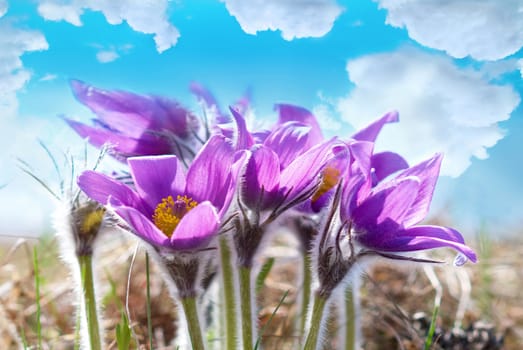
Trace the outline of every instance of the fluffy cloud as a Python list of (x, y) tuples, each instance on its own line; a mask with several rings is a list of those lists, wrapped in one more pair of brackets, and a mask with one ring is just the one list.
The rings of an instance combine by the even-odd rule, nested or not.
[[(16, 170), (13, 161), (21, 149), (25, 149), (26, 154), (31, 154), (31, 149), (25, 145), (30, 135), (34, 136), (33, 131), (37, 130), (38, 123), (27, 124), (27, 120), (18, 117), (18, 105), (17, 92), (22, 90), (31, 77), (31, 72), (23, 66), (21, 59), (24, 53), (33, 51), (48, 50), (48, 44), (41, 32), (17, 29), (0, 19), (0, 69), (0, 121), (2, 126), (0, 130), (0, 147), (2, 151), (0, 157), (0, 169), (2, 169), (0, 180), (0, 185), (8, 185), (1, 190), (0, 203), (5, 220), (1, 224), (4, 228), (0, 233), (9, 233), (4, 230), (16, 227), (23, 230), (25, 225), (34, 226), (41, 223), (42, 215), (38, 216), (37, 203), (33, 202), (32, 193), (20, 189), (27, 188), (27, 183), (17, 186), (25, 181), (18, 178), (15, 174)], [(28, 215), (27, 208), (35, 208), (35, 214)], [(0, 2), (0, 7), (6, 2)]]
[(2, 17), (6, 14), (8, 9), (8, 5), (7, 0), (0, 0), (0, 17)]
[(298, 0), (254, 0), (250, 1), (236, 0), (222, 0), (225, 4), (227, 9), (231, 15), (235, 17), (244, 31), (249, 34), (255, 34), (259, 31), (272, 30), (280, 30), (284, 39), (291, 40), (295, 38), (314, 37), (320, 37), (325, 35), (332, 29), (334, 22), (343, 10), (334, 0), (312, 0), (308, 1)]
[(146, 1), (126, 0), (101, 1), (95, 0), (71, 0), (67, 1), (57, 0), (40, 0), (38, 11), (43, 18), (53, 21), (59, 21), (63, 20), (77, 26), (83, 25), (80, 18), (86, 9), (87, 10), (102, 12), (109, 24), (116, 25), (126, 21), (133, 30), (147, 34), (153, 34), (157, 49), (160, 53), (170, 48), (176, 44), (180, 35), (178, 30), (169, 21), (167, 16), (168, 0), (150, 0)]
[(20, 30), (0, 21), (0, 53), (0, 120), (4, 120), (8, 118), (13, 118), (16, 114), (18, 103), (16, 95), (17, 91), (23, 88), (26, 82), (30, 79), (31, 75), (30, 71), (24, 68), (20, 57), (26, 52), (44, 50), (48, 50), (48, 44), (43, 35), (38, 31)]
[(101, 50), (103, 51), (99, 51), (96, 55), (97, 60), (101, 63), (108, 63), (113, 61), (119, 58), (119, 54), (116, 51), (112, 50)]
[(445, 152), (442, 174), (456, 177), (463, 173), (470, 164), (471, 156), (481, 159), (488, 158), (487, 149), (493, 146), (505, 135), (497, 123), (508, 119), (521, 100), (511, 87), (491, 84), (481, 72), (466, 68), (459, 68), (446, 56), (429, 54), (413, 48), (405, 48), (393, 53), (379, 54), (365, 56), (348, 62), (347, 69), (350, 79), (355, 85), (353, 90), (338, 102), (338, 109), (344, 119), (358, 129), (390, 110), (398, 110), (400, 114), (400, 123), (387, 126), (378, 140), (377, 148), (382, 149), (381, 144), (402, 154), (412, 163), (419, 161), (435, 152)]
[(498, 60), (513, 54), (523, 47), (523, 2), (519, 0), (455, 0), (451, 1), (431, 0), (376, 0), (380, 7), (388, 10), (386, 22), (393, 26), (406, 28), (411, 38), (423, 45), (445, 51), (450, 55), (457, 58), (462, 58), (469, 55), (477, 60)]

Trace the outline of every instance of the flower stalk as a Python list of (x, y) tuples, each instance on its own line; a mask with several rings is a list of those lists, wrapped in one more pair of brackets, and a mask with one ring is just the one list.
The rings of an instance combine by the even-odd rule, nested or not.
[(189, 334), (193, 350), (201, 350), (205, 349), (201, 328), (199, 320), (197, 307), (196, 300), (196, 296), (189, 296), (180, 298), (181, 303), (183, 308), (187, 323), (188, 327)]
[(251, 274), (252, 270), (251, 267), (241, 266), (239, 269), (240, 293), (242, 329), (243, 350), (250, 350), (254, 347), (253, 340), (253, 325), (252, 302)]
[(311, 319), (309, 332), (303, 349), (306, 350), (316, 350), (320, 335), (321, 331), (323, 327), (324, 311), (329, 297), (328, 295), (324, 295), (320, 293), (316, 293), (314, 300), (314, 304)]
[(225, 329), (226, 349), (235, 349), (237, 345), (237, 338), (236, 331), (237, 327), (236, 316), (235, 288), (234, 283), (234, 275), (231, 260), (231, 251), (227, 237), (223, 236), (219, 238), (219, 245), (221, 264), (221, 268), (223, 288), (225, 312)]
[(312, 269), (312, 258), (309, 252), (304, 252), (303, 259), (303, 275), (302, 292), (301, 307), (299, 331), (302, 338), (305, 334), (306, 328), (306, 324), (308, 313), (311, 294), (312, 276), (311, 267)]
[(81, 296), (83, 300), (83, 305), (85, 312), (90, 349), (94, 350), (98, 350), (102, 349), (102, 343), (100, 335), (98, 316), (96, 302), (96, 298), (94, 290), (94, 280), (92, 262), (92, 255), (78, 255), (78, 260), (81, 276), (82, 292)]
[(351, 285), (346, 288), (344, 302), (345, 300), (345, 332), (344, 336), (345, 340), (345, 350), (356, 350), (356, 333), (358, 325), (356, 312), (356, 308), (355, 303), (358, 302), (357, 297), (358, 293), (354, 290), (355, 286)]

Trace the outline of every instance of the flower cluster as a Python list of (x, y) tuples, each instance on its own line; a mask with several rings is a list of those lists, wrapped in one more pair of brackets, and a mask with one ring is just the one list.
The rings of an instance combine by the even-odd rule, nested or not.
[[(114, 156), (128, 165), (132, 181), (123, 182), (109, 175), (87, 170), (78, 177), (78, 184), (88, 197), (102, 204), (123, 229), (142, 239), (154, 254), (174, 286), (173, 296), (180, 298), (186, 314), (193, 348), (204, 348), (204, 344), (195, 316), (187, 301), (199, 295), (206, 267), (213, 264), (222, 271), (225, 299), (238, 278), (240, 301), (235, 301), (234, 289), (230, 295), (226, 320), (234, 324), (238, 307), (242, 320), (241, 340), (234, 326), (227, 329), (227, 349), (242, 344), (244, 349), (252, 349), (257, 328), (254, 314), (251, 273), (256, 256), (271, 233), (286, 225), (302, 238), (304, 259), (311, 262), (307, 267), (317, 285), (314, 312), (308, 329), (301, 330), (306, 337), (305, 349), (317, 348), (323, 307), (337, 288), (345, 286), (355, 262), (372, 257), (430, 262), (410, 252), (447, 246), (459, 252), (459, 262), (477, 259), (459, 232), (451, 228), (418, 224), (427, 216), (443, 156), (439, 154), (412, 167), (398, 154), (391, 152), (374, 153), (374, 142), (385, 124), (398, 121), (398, 113), (392, 112), (351, 136), (325, 139), (314, 115), (302, 107), (281, 104), (276, 106), (277, 122), (266, 130), (249, 130), (244, 116), (249, 107), (249, 97), (244, 97), (226, 113), (220, 109), (212, 95), (200, 85), (194, 83), (190, 88), (204, 107), (206, 117), (200, 118), (175, 101), (160, 97), (142, 96), (126, 92), (101, 90), (74, 80), (72, 86), (76, 98), (96, 114), (92, 127), (66, 118), (72, 128), (96, 147), (108, 146)], [(239, 267), (231, 277), (227, 275), (231, 264)]]

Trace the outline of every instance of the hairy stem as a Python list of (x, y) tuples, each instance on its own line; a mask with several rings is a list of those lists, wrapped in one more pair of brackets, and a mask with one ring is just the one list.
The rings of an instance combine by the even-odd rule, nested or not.
[(94, 290), (94, 281), (92, 263), (92, 255), (80, 255), (78, 258), (81, 274), (82, 290), (83, 303), (84, 303), (88, 335), (91, 350), (102, 350), (102, 345), (99, 327), (95, 293)]
[(314, 303), (311, 320), (309, 332), (303, 350), (317, 350), (318, 341), (320, 334), (321, 330), (323, 326), (322, 324), (324, 319), (323, 314), (324, 314), (324, 310), (328, 300), (328, 296), (322, 295), (320, 293), (316, 293), (314, 300)]
[(185, 298), (180, 298), (184, 312), (187, 322), (189, 333), (190, 338), (193, 350), (201, 350), (205, 349), (198, 314), (196, 302), (196, 297), (183, 297)]
[(357, 301), (355, 297), (358, 294), (353, 292), (354, 285), (352, 285), (347, 288), (345, 295), (345, 316), (346, 320), (345, 325), (345, 350), (356, 350), (356, 331), (357, 323), (355, 305)]
[(225, 336), (226, 342), (226, 349), (235, 349), (237, 345), (236, 332), (237, 325), (236, 318), (236, 310), (234, 276), (231, 260), (231, 250), (228, 241), (226, 237), (220, 237), (219, 241), (223, 289), (225, 312), (225, 328), (226, 332)]
[(303, 259), (303, 278), (302, 297), (301, 304), (300, 325), (299, 332), (300, 330), (300, 335), (302, 338), (305, 334), (305, 330), (310, 300), (311, 292), (312, 277), (311, 266), (311, 257), (309, 252), (304, 252)]
[(252, 309), (251, 286), (251, 267), (241, 266), (239, 269), (240, 293), (240, 305), (241, 309), (242, 321), (242, 330), (243, 350), (253, 350), (253, 320)]

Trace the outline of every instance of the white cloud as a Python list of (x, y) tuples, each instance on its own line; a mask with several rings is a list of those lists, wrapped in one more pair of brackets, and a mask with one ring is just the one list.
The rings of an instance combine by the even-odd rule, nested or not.
[(133, 30), (147, 34), (153, 34), (157, 49), (160, 53), (170, 48), (176, 44), (180, 35), (178, 30), (169, 21), (167, 14), (168, 0), (150, 0), (146, 1), (132, 0), (116, 0), (110, 1), (88, 0), (71, 0), (67, 1), (57, 0), (40, 0), (38, 11), (41, 16), (47, 20), (58, 21), (63, 20), (77, 26), (81, 26), (82, 23), (80, 18), (85, 10), (98, 11), (103, 13), (108, 23), (114, 25), (120, 24), (125, 20)]
[(51, 81), (57, 79), (58, 76), (55, 74), (48, 73), (44, 75), (38, 80), (41, 81)]
[(4, 16), (7, 12), (8, 8), (8, 4), (7, 0), (0, 0), (0, 18)]
[(470, 164), (471, 157), (483, 159), (488, 157), (487, 148), (494, 146), (505, 135), (497, 123), (508, 119), (521, 100), (511, 87), (491, 84), (480, 71), (456, 67), (450, 58), (440, 55), (432, 55), (413, 48), (405, 48), (393, 53), (379, 54), (365, 56), (348, 62), (347, 67), (349, 78), (355, 85), (354, 89), (338, 102), (338, 109), (344, 119), (359, 129), (391, 109), (400, 112), (400, 123), (387, 126), (378, 139), (377, 148), (383, 149), (382, 145), (403, 155), (412, 163), (419, 161), (437, 152), (445, 152), (442, 174), (456, 177), (463, 173)]
[(339, 131), (342, 126), (340, 122), (334, 118), (334, 114), (329, 106), (325, 104), (321, 104), (313, 107), (312, 113), (316, 118), (322, 130), (329, 131), (327, 132), (334, 131)]
[(477, 60), (494, 60), (501, 59), (515, 53), (523, 47), (523, 2), (519, 0), (455, 0), (451, 1), (431, 0), (376, 0), (380, 7), (388, 10), (386, 23), (396, 27), (405, 27), (412, 39), (426, 46), (446, 51), (450, 55), (457, 58), (462, 58), (469, 55)]
[(116, 51), (112, 50), (101, 50), (103, 51), (99, 51), (96, 55), (97, 60), (101, 63), (108, 63), (113, 61), (120, 57), (118, 53)]
[(48, 44), (41, 32), (17, 29), (5, 23), (0, 23), (0, 55), (0, 120), (15, 118), (18, 107), (18, 103), (16, 93), (25, 86), (26, 82), (30, 79), (31, 75), (30, 71), (24, 68), (20, 57), (26, 52), (44, 50), (48, 50)]
[(21, 59), (25, 52), (48, 50), (48, 43), (40, 32), (14, 28), (0, 19), (0, 71), (0, 122), (2, 126), (0, 130), (0, 147), (2, 151), (0, 155), (0, 184), (8, 186), (1, 189), (0, 204), (3, 219), (0, 234), (10, 234), (6, 230), (13, 231), (15, 226), (19, 231), (30, 226), (41, 225), (41, 216), (34, 199), (38, 196), (26, 191), (27, 184), (18, 178), (13, 160), (16, 154), (24, 149), (21, 153), (30, 154), (35, 148), (27, 147), (28, 135), (34, 135), (33, 131), (38, 130), (38, 123), (31, 122), (18, 116), (18, 105), (17, 92), (23, 89), (31, 77), (31, 72), (23, 66)]
[(285, 40), (291, 40), (295, 38), (314, 37), (322, 37), (332, 29), (334, 22), (343, 10), (334, 0), (256, 0), (249, 1), (237, 0), (221, 0), (225, 5), (230, 14), (235, 17), (244, 31), (249, 34), (255, 34), (259, 31), (274, 30), (280, 30)]

